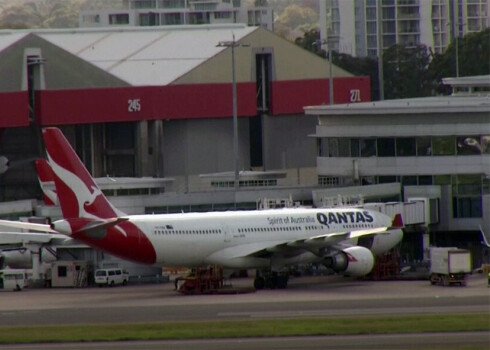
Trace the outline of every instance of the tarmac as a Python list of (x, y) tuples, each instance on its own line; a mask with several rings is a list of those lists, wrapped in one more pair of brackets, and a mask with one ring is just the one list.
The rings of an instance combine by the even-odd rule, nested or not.
[[(378, 315), (408, 315), (456, 313), (490, 314), (490, 295), (486, 276), (482, 274), (469, 275), (467, 287), (455, 286), (447, 287), (431, 285), (428, 280), (369, 281), (337, 276), (292, 277), (288, 288), (279, 290), (262, 290), (254, 293), (233, 295), (183, 295), (174, 290), (174, 282), (152, 285), (134, 285), (99, 288), (70, 288), (26, 289), (19, 292), (7, 291), (0, 292), (0, 327), (82, 324), (161, 322), (175, 322), (219, 320), (246, 320), (315, 317), (329, 318), (344, 317), (362, 317)], [(488, 349), (490, 345), (488, 332), (453, 332), (449, 333), (425, 333), (406, 335), (326, 336), (312, 337), (220, 339), (201, 341), (177, 341), (78, 343), (63, 343), (57, 348), (70, 349), (198, 349), (202, 350), (231, 349), (371, 349), (458, 349), (468, 345), (472, 349)], [(18, 344), (5, 346), (6, 349), (54, 349), (54, 344), (25, 345)], [(250, 288), (254, 282), (252, 278), (230, 280), (235, 288)]]

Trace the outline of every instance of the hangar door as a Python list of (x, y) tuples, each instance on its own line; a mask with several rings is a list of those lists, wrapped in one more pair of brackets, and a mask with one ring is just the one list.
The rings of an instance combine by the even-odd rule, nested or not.
[(269, 53), (255, 55), (256, 77), (256, 90), (257, 116), (249, 118), (250, 142), (250, 163), (252, 167), (263, 167), (263, 123), (262, 116), (268, 113), (270, 105), (270, 92), (271, 70), (272, 55)]

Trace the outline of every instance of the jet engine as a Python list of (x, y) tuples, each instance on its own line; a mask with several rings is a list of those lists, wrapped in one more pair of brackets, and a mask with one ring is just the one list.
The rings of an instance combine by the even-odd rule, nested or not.
[[(30, 250), (22, 248), (23, 249), (9, 250), (5, 251), (5, 250), (0, 253), (0, 268), (5, 268), (7, 265), (9, 268), (22, 269), (28, 269), (32, 268), (32, 255)], [(55, 261), (55, 257), (50, 254), (42, 254), (42, 262), (49, 263)]]
[(337, 252), (335, 255), (326, 258), (324, 263), (326, 267), (332, 268), (336, 272), (343, 273), (350, 276), (363, 276), (371, 272), (374, 265), (374, 257), (371, 251), (365, 247), (357, 246), (352, 246)]
[(12, 268), (32, 268), (32, 261), (31, 254), (29, 250), (23, 248), (23, 249), (3, 251), (0, 254), (1, 261), (2, 267), (8, 266)]

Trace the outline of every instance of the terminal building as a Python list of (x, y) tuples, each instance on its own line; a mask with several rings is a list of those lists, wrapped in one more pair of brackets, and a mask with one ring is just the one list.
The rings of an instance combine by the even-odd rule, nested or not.
[[(341, 192), (347, 197), (358, 195), (377, 201), (407, 201), (423, 198), (427, 202), (425, 228), (414, 235), (405, 235), (405, 240), (412, 239), (419, 250), (415, 255), (422, 259), (424, 247), (433, 246), (470, 245), (481, 247), (482, 233), (490, 235), (490, 76), (446, 78), (442, 83), (453, 86), (452, 96), (393, 100), (324, 106), (306, 106), (306, 114), (318, 116), (318, 123), (314, 137), (317, 141), (317, 169), (319, 185), (332, 188), (317, 192), (316, 202)], [(478, 253), (484, 255), (484, 250), (477, 249)]]

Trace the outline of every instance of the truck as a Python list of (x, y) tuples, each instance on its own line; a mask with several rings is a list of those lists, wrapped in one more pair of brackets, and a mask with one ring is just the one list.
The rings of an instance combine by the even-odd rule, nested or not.
[(439, 284), (444, 286), (448, 286), (453, 284), (457, 284), (461, 286), (466, 286), (467, 276), (471, 273), (472, 269), (471, 254), (469, 250), (452, 247), (430, 247), (430, 274), (429, 278), (432, 285)]

